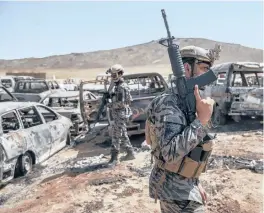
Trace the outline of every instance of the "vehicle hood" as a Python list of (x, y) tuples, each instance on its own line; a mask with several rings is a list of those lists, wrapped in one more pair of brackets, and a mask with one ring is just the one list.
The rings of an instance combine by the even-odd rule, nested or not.
[(80, 114), (80, 109), (71, 107), (52, 107), (52, 109), (63, 116), (67, 117), (67, 118), (71, 119), (71, 115), (74, 114)]
[(33, 93), (11, 93), (20, 101), (27, 101), (38, 102), (43, 98), (52, 93), (51, 92), (49, 89), (48, 91), (47, 91), (40, 93), (37, 94)]

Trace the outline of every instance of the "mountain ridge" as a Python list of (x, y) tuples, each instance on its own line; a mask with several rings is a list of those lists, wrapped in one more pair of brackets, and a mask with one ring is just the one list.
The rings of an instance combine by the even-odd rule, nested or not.
[[(50, 69), (86, 69), (107, 67), (115, 63), (119, 63), (127, 67), (161, 64), (169, 64), (169, 59), (166, 47), (159, 44), (157, 39), (152, 41), (129, 46), (106, 50), (101, 50), (79, 53), (73, 53), (57, 55), (53, 55), (39, 58), (35, 57), (16, 59), (0, 59), (0, 70), (27, 70)], [(191, 45), (200, 46), (204, 48), (213, 48), (216, 43), (222, 45), (222, 51), (220, 54), (220, 59), (214, 63), (216, 64), (225, 62), (236, 61), (246, 61), (263, 62), (263, 49), (248, 47), (238, 44), (215, 41), (210, 39), (200, 38), (177, 38), (176, 41), (179, 44), (180, 48), (184, 46)]]

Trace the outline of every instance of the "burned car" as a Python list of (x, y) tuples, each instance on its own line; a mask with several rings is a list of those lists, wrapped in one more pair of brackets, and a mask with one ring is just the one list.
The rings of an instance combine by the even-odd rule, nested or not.
[(0, 82), (9, 92), (13, 92), (14, 91), (15, 83), (16, 83), (14, 79), (14, 77), (8, 76), (1, 76), (0, 78)]
[(55, 91), (65, 91), (65, 89), (61, 88), (57, 82), (52, 80), (49, 81), (44, 79), (33, 79), (31, 80), (20, 80), (16, 82), (13, 94), (19, 101), (29, 101), (38, 102), (43, 98), (52, 93)]
[(102, 95), (103, 92), (106, 91), (110, 84), (111, 78), (110, 74), (101, 73), (97, 75), (95, 80), (86, 81), (86, 82), (83, 86), (83, 91), (89, 91), (96, 95)]
[(8, 75), (4, 76), (0, 76), (0, 82), (4, 87), (8, 89), (9, 92), (14, 92), (14, 88), (17, 81), (25, 79), (34, 79), (34, 77), (28, 76), (17, 76)]
[(77, 91), (78, 89), (78, 85), (74, 83), (69, 79), (55, 79), (57, 80), (53, 79), (55, 80), (49, 80), (52, 82), (56, 82), (58, 84), (60, 88), (65, 89), (67, 91)]
[(0, 183), (6, 182), (19, 175), (25, 175), (31, 171), (34, 164), (37, 164), (47, 159), (52, 155), (60, 150), (70, 143), (70, 127), (72, 126), (72, 122), (67, 118), (59, 114), (48, 107), (42, 104), (30, 102), (6, 102), (4, 103), (0, 103)]
[(244, 116), (263, 117), (263, 67), (260, 63), (248, 62), (232, 62), (215, 65), (212, 69), (219, 79), (212, 84), (212, 85), (206, 88), (206, 93), (215, 100), (216, 103), (213, 114), (212, 121), (215, 125), (221, 125), (226, 124), (227, 118), (231, 117), (238, 122)]
[[(87, 130), (87, 126), (83, 121), (80, 110), (79, 91), (58, 91), (51, 94), (50, 94), (41, 100), (40, 103), (42, 103), (47, 106), (51, 108), (60, 114), (72, 120), (73, 126), (71, 129), (71, 136), (77, 136), (81, 133)], [(92, 102), (96, 102), (98, 98), (93, 94), (91, 92), (85, 91), (83, 94), (83, 100), (90, 103)], [(95, 108), (90, 110), (90, 114), (88, 115), (95, 114), (96, 114), (96, 106)]]
[[(168, 86), (166, 82), (162, 76), (158, 73), (151, 72), (153, 73), (124, 74), (124, 81), (128, 84), (133, 100), (130, 106), (133, 113), (129, 119), (128, 126), (127, 124), (128, 135), (134, 135), (141, 134), (145, 132), (146, 109), (150, 102), (153, 98), (162, 93), (168, 91)], [(110, 110), (106, 107), (106, 114), (101, 115), (100, 121), (107, 119), (109, 124), (108, 129), (103, 135), (111, 135), (112, 130), (113, 118)], [(91, 103), (88, 103), (84, 101), (81, 106), (83, 111), (83, 116), (87, 117), (83, 119), (88, 119), (90, 115), (86, 113), (90, 111), (88, 110), (91, 106)], [(80, 93), (82, 93), (84, 85), (80, 87)], [(101, 103), (97, 101), (98, 102), (94, 103), (97, 107)]]
[(0, 102), (13, 102), (18, 101), (15, 97), (15, 96), (11, 95), (13, 94), (9, 92), (8, 89), (3, 86), (2, 87), (0, 83)]

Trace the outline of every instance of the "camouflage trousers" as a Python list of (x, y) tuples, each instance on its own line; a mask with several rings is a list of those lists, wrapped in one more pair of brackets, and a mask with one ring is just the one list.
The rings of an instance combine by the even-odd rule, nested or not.
[(120, 144), (125, 150), (132, 149), (133, 149), (129, 138), (127, 132), (127, 123), (128, 119), (126, 116), (126, 110), (113, 110), (112, 113), (114, 121), (112, 128), (112, 150), (120, 150)]
[(188, 200), (184, 201), (175, 201), (171, 200), (173, 201), (160, 201), (160, 203), (161, 213), (204, 213), (205, 211), (205, 206), (197, 202)]

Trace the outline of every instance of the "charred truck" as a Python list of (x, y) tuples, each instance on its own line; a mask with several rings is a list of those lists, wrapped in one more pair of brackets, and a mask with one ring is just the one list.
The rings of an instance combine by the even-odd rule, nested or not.
[(213, 72), (218, 76), (218, 80), (211, 85), (206, 92), (211, 98), (215, 100), (216, 103), (213, 114), (213, 118), (212, 120), (215, 125), (224, 125), (227, 121), (228, 118), (231, 118), (237, 122), (239, 122), (244, 116), (255, 117), (263, 118), (263, 64), (254, 62), (230, 62), (216, 65), (212, 67)]
[[(129, 136), (134, 135), (143, 134), (145, 131), (146, 111), (145, 111), (148, 105), (154, 97), (168, 90), (168, 87), (166, 82), (162, 76), (158, 73), (153, 72), (149, 73), (126, 74), (123, 76), (125, 83), (129, 86), (131, 95), (133, 100), (130, 107), (132, 111), (132, 114), (128, 121), (127, 128), (128, 134)], [(109, 125), (107, 131), (101, 132), (102, 135), (107, 136), (111, 136), (113, 119), (112, 115), (110, 111), (106, 106), (107, 100), (111, 94), (110, 92), (112, 87), (111, 83), (104, 86), (110, 85), (106, 87), (101, 98), (93, 102), (83, 100), (83, 95), (85, 87), (85, 82), (83, 82), (80, 87), (81, 113), (82, 111), (83, 120), (88, 123), (107, 122)], [(92, 108), (94, 110), (92, 114), (91, 112)]]

